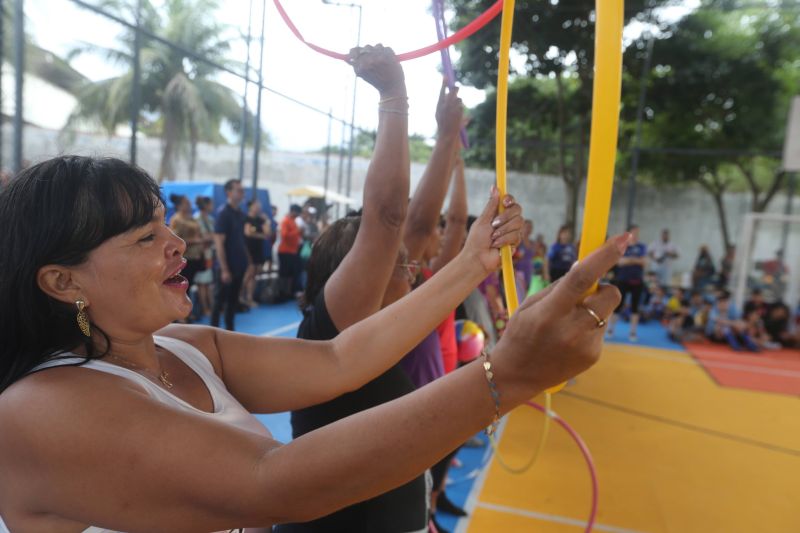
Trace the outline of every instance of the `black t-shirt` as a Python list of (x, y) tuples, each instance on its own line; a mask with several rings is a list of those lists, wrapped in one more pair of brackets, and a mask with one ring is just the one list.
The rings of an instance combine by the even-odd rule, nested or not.
[[(254, 264), (259, 264), (265, 262), (265, 245), (266, 241), (264, 239), (253, 237), (246, 237), (247, 248)], [(244, 223), (252, 225), (257, 233), (263, 233), (263, 228), (266, 221), (261, 216), (247, 216)]]
[[(356, 504), (314, 521), (300, 524), (285, 524), (275, 528), (278, 533), (304, 533), (308, 532), (331, 533), (353, 533), (366, 532), (396, 533), (423, 530), (427, 524), (426, 484), (424, 476), (420, 476), (409, 483), (370, 500)], [(291, 418), (294, 438), (356, 413), (398, 398), (414, 390), (413, 384), (398, 364), (383, 374), (356, 391), (348, 393), (328, 402), (293, 412)], [(311, 340), (330, 340), (339, 334), (329, 315), (324, 301), (324, 288), (316, 298), (315, 303), (304, 311), (304, 318), (299, 328), (298, 337)]]
[(246, 216), (242, 211), (226, 203), (218, 210), (215, 225), (215, 233), (224, 234), (225, 238), (224, 246), (226, 258), (230, 272), (235, 275), (241, 275), (245, 273), (249, 264), (244, 233), (244, 228)]

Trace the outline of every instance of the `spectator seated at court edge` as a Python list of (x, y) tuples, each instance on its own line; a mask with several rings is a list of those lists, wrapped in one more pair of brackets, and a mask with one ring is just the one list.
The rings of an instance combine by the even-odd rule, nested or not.
[(709, 315), (706, 327), (706, 335), (709, 340), (718, 343), (726, 343), (733, 349), (737, 351), (747, 350), (753, 352), (759, 352), (759, 347), (749, 335), (747, 323), (740, 317), (730, 299), (730, 294), (726, 291), (720, 291), (715, 304)]
[(747, 328), (747, 335), (753, 340), (759, 351), (764, 350), (776, 350), (781, 348), (781, 343), (772, 341), (766, 328), (764, 319), (757, 311), (753, 311), (745, 316), (745, 320)]
[(790, 330), (791, 313), (789, 307), (782, 301), (778, 301), (770, 305), (763, 319), (765, 329), (771, 342), (778, 344), (784, 347), (794, 347), (794, 336)]
[(653, 320), (659, 322), (663, 320), (666, 312), (667, 298), (666, 293), (661, 286), (656, 285), (652, 290), (641, 314), (641, 321), (645, 322)]
[(668, 324), (679, 314), (683, 306), (686, 305), (686, 291), (680, 287), (674, 287), (667, 300), (663, 319)]
[(753, 312), (755, 312), (761, 317), (765, 316), (769, 306), (763, 295), (762, 289), (756, 288), (751, 291), (750, 298), (744, 302), (744, 315), (746, 316)]
[(705, 300), (699, 291), (692, 291), (688, 300), (682, 300), (678, 311), (671, 318), (668, 326), (670, 338), (678, 342), (690, 342), (695, 341), (704, 337), (704, 327), (707, 321), (707, 317), (710, 311), (710, 304)]

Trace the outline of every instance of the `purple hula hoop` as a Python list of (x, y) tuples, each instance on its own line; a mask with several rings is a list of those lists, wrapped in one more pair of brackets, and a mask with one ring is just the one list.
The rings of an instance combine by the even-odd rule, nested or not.
[[(438, 40), (440, 41), (446, 38), (447, 32), (444, 16), (444, 5), (443, 0), (434, 0), (432, 5)], [(449, 48), (442, 48), (440, 51), (442, 64), (448, 86), (451, 91), (455, 88), (455, 73), (449, 53)], [(463, 126), (460, 131), (461, 142), (464, 148), (469, 148), (469, 141), (467, 135), (466, 130)]]

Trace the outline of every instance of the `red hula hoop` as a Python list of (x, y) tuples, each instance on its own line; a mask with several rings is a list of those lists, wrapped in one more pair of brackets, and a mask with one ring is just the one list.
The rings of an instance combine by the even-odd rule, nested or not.
[[(431, 45), (413, 51), (397, 54), (397, 60), (402, 61), (418, 58), (440, 50), (466, 39), (482, 28), (502, 11), (503, 0), (497, 0), (493, 5), (468, 24), (452, 35)], [(279, 0), (274, 0), (274, 4), (286, 25), (295, 36), (308, 47), (326, 56), (346, 61), (350, 55), (332, 51), (309, 42), (305, 39), (289, 17)]]

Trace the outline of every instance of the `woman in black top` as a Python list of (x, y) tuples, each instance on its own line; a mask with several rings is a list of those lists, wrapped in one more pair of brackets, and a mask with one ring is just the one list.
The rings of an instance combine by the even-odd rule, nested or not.
[(252, 199), (247, 202), (248, 213), (245, 222), (244, 230), (247, 249), (251, 259), (251, 263), (245, 275), (243, 286), (244, 299), (246, 303), (252, 307), (257, 306), (253, 299), (257, 275), (263, 271), (263, 267), (266, 260), (266, 247), (271, 231), (262, 212), (260, 201)]

